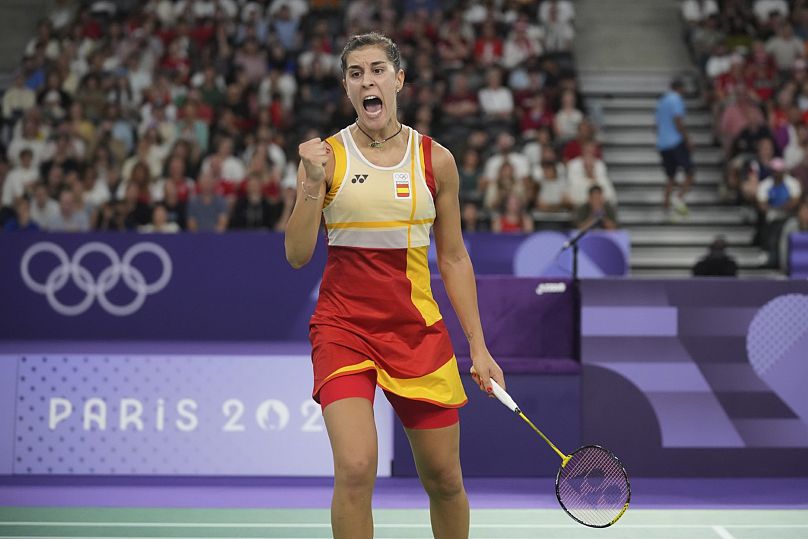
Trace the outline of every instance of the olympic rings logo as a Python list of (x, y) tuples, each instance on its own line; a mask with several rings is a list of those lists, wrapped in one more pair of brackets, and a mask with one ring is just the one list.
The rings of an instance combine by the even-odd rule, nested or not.
[[(78, 247), (71, 260), (63, 248), (53, 242), (38, 242), (27, 249), (22, 257), (20, 268), (22, 278), (26, 285), (34, 292), (45, 295), (51, 307), (60, 314), (67, 316), (76, 316), (88, 311), (96, 298), (101, 307), (108, 313), (115, 316), (128, 316), (138, 311), (144, 303), (147, 296), (159, 292), (168, 284), (172, 275), (172, 261), (165, 249), (153, 242), (140, 242), (130, 247), (121, 258), (115, 250), (107, 244), (99, 242), (91, 242)], [(147, 283), (143, 273), (131, 264), (136, 256), (145, 253), (153, 254), (160, 262), (163, 271), (154, 283)], [(30, 264), (34, 257), (51, 253), (60, 263), (49, 273), (44, 282), (38, 282), (30, 275)], [(111, 302), (107, 297), (107, 293), (117, 286), (121, 279), (136, 295), (129, 304), (119, 305)], [(81, 301), (73, 305), (66, 305), (57, 298), (57, 294), (67, 283), (69, 279), (86, 295)], [(94, 253), (100, 254), (108, 259), (109, 263), (96, 277), (81, 264), (85, 257)]]

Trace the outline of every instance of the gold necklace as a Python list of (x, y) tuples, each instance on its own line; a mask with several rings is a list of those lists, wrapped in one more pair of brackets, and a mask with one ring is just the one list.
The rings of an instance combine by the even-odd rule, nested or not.
[(385, 143), (398, 135), (402, 130), (403, 126), (400, 122), (398, 131), (392, 135), (380, 141), (376, 140), (361, 128), (357, 121), (355, 123), (358, 129), (367, 137), (371, 140), (370, 147), (373, 148), (379, 148)]

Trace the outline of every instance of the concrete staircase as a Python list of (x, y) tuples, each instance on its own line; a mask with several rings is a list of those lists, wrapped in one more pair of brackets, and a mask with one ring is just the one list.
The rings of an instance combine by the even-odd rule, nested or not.
[(55, 0), (1, 0), (0, 5), (0, 20), (4, 21), (3, 30), (0, 34), (0, 89), (8, 87), (13, 79), (13, 71), (19, 67), (28, 41), (36, 35), (36, 25), (39, 20), (47, 17), (55, 4)]
[(739, 207), (721, 204), (718, 187), (722, 181), (721, 154), (712, 141), (710, 112), (696, 94), (688, 97), (686, 122), (693, 141), (696, 170), (696, 185), (686, 199), (690, 211), (688, 216), (671, 218), (662, 208), (665, 179), (655, 145), (654, 112), (657, 98), (666, 90), (674, 73), (658, 72), (610, 72), (579, 72), (582, 91), (593, 116), (601, 125), (601, 138), (609, 176), (616, 188), (619, 202), (618, 214), (623, 227), (629, 231), (631, 238), (631, 275), (639, 277), (687, 277), (694, 263), (706, 253), (707, 247), (716, 235), (726, 236), (730, 253), (738, 261), (741, 276), (768, 277), (781, 276), (777, 271), (759, 269), (766, 256), (760, 249), (751, 245), (754, 227), (748, 215)]

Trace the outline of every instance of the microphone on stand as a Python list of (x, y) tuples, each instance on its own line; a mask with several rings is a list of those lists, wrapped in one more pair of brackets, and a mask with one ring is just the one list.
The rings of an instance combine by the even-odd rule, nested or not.
[(603, 220), (603, 216), (598, 216), (589, 225), (582, 229), (572, 238), (571, 238), (564, 243), (561, 250), (562, 252), (570, 247), (574, 245), (585, 235), (591, 230), (601, 224)]

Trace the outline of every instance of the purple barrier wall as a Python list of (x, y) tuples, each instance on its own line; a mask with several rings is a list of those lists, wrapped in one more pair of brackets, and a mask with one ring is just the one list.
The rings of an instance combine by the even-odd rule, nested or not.
[(808, 476), (808, 393), (804, 390), (808, 374), (808, 282), (786, 281), (708, 280), (666, 281), (588, 280), (582, 283), (583, 440), (608, 446), (624, 460), (630, 473), (646, 476)]
[[(4, 234), (0, 236), (0, 334), (0, 374), (9, 373), (0, 379), (0, 443), (0, 473), (26, 474), (53, 473), (82, 474), (323, 474), (323, 466), (306, 468), (304, 454), (328, 447), (320, 427), (310, 402), (310, 365), (305, 352), (288, 361), (263, 345), (271, 341), (305, 339), (326, 252), (321, 242), (310, 265), (295, 272), (284, 260), (282, 235), (270, 234), (187, 235), (177, 236), (98, 234)], [(566, 279), (478, 277), (480, 309), (489, 345), (509, 375), (510, 389), (526, 410), (544, 419), (546, 428), (563, 445), (574, 446), (579, 438), (579, 366), (571, 358), (573, 332), (571, 290)], [(470, 475), (549, 475), (556, 466), (551, 453), (536, 459), (542, 448), (533, 435), (504, 408), (469, 385), (470, 404), (464, 411), (463, 457)], [(515, 253), (525, 238), (486, 235), (467, 238), (479, 266), (490, 271), (512, 269)], [(463, 373), (469, 372), (468, 348), (439, 277), (433, 279), (433, 289), (453, 338)], [(515, 447), (512, 459), (490, 459), (489, 448), (492, 439), (506, 440)], [(408, 450), (402, 453), (396, 473), (413, 473)], [(154, 447), (146, 460), (131, 461), (130, 449)], [(67, 445), (75, 448), (70, 455), (37, 452)], [(283, 388), (274, 388), (269, 379), (283, 368)], [(225, 455), (226, 465), (205, 467), (217, 455)], [(202, 446), (207, 449), (185, 459), (189, 448)], [(302, 456), (285, 467), (285, 453)], [(261, 461), (256, 452), (265, 451), (276, 459)], [(224, 424), (245, 430), (221, 431)], [(318, 461), (329, 463), (327, 455), (319, 453)], [(195, 422), (190, 433), (179, 428)], [(191, 406), (195, 421), (185, 416)], [(121, 414), (134, 418), (121, 424)], [(34, 376), (47, 378), (30, 384)]]
[(325, 246), (319, 245), (311, 264), (294, 271), (285, 261), (282, 234), (175, 235), (105, 234), (43, 234), (0, 234), (0, 298), (0, 340), (180, 340), (241, 341), (305, 339), (325, 258)]
[[(0, 373), (4, 374), (0, 388), (6, 390), (0, 397), (0, 475), (185, 476), (325, 476), (333, 474), (331, 451), (319, 405), (310, 398), (312, 379), (309, 347), (304, 344), (267, 346), (254, 351), (231, 342), (217, 347), (190, 343), (180, 346), (150, 344), (151, 351), (133, 351), (133, 345), (108, 343), (87, 344), (67, 343), (57, 352), (35, 344), (26, 350), (5, 354), (0, 348)], [(375, 412), (379, 443), (379, 476), (391, 474), (393, 411), (379, 390)]]
[[(467, 234), (464, 238), (477, 275), (513, 275), (521, 277), (571, 277), (572, 269), (571, 250), (562, 251), (563, 245), (575, 232), (542, 231), (531, 234), (505, 234), (483, 233)], [(629, 271), (630, 240), (627, 231), (609, 231), (595, 230), (586, 235), (579, 243), (579, 276), (590, 278), (626, 276)], [(434, 270), (436, 257), (433, 243), (430, 258)]]
[[(310, 264), (296, 271), (285, 262), (283, 235), (267, 233), (176, 235), (110, 234), (35, 234), (0, 234), (0, 294), (4, 300), (0, 305), (0, 340), (152, 340), (269, 341), (307, 339), (309, 317), (313, 311), (326, 254), (325, 242), (321, 241)], [(478, 234), (465, 237), (478, 274), (535, 275), (565, 276), (569, 265), (569, 252), (555, 258), (565, 236), (557, 232), (527, 236)], [(582, 245), (581, 274), (594, 274), (596, 267), (619, 273), (627, 268), (627, 235), (617, 233), (587, 237)], [(501, 313), (515, 313), (498, 298), (501, 291), (491, 289), (491, 309), (482, 315), (489, 324), (501, 323)], [(566, 357), (561, 350), (545, 354)], [(551, 346), (545, 335), (542, 348)]]
[(789, 238), (790, 245), (789, 252), (789, 273), (792, 278), (808, 279), (808, 233), (792, 233)]

